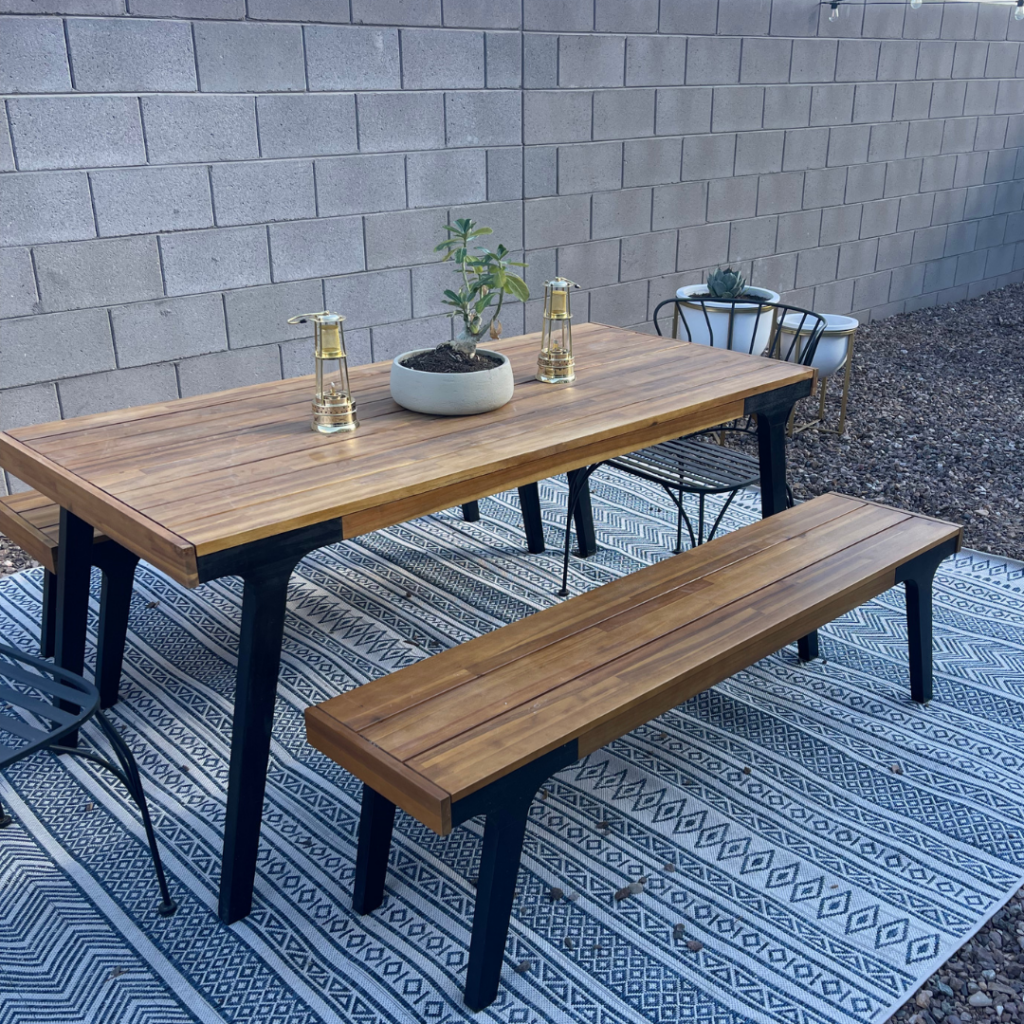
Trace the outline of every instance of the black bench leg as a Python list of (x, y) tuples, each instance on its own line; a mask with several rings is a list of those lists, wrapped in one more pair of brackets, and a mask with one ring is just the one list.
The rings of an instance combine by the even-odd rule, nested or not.
[(515, 800), (509, 806), (487, 813), (479, 880), (477, 890), (464, 999), (467, 1006), (474, 1011), (482, 1010), (496, 998), (499, 984), (529, 810), (530, 801)]
[(798, 649), (798, 657), (801, 662), (805, 662), (817, 659), (819, 656), (819, 648), (817, 631), (815, 631), (799, 639), (797, 643)]
[(478, 501), (474, 501), (462, 504), (461, 508), (464, 521), (469, 522), (478, 522), (480, 518), (479, 504)]
[(897, 569), (895, 583), (904, 583), (908, 629), (909, 665), (912, 699), (919, 703), (926, 703), (933, 697), (933, 620), (932, 593), (934, 576), (941, 562), (956, 551), (956, 543), (952, 539), (945, 544), (922, 554)]
[(528, 552), (535, 554), (545, 552), (545, 544), (538, 484), (532, 483), (518, 488), (519, 497), (527, 542)]
[(364, 783), (360, 817), (353, 898), (353, 909), (360, 914), (368, 914), (380, 906), (383, 900), (389, 853), (395, 815), (395, 805)]
[(102, 581), (98, 630), (99, 636), (97, 654), (96, 679), (101, 697), (101, 708), (109, 708), (117, 702), (135, 571), (139, 557), (111, 541), (100, 546), (93, 557), (102, 573)]
[[(92, 526), (66, 509), (61, 507), (60, 516), (57, 585), (57, 605), (54, 659), (57, 666), (80, 675), (84, 667), (92, 549), (94, 532)], [(77, 731), (67, 735), (62, 742), (64, 746), (71, 748), (77, 747)], [(78, 710), (72, 705), (68, 705), (66, 710)]]
[(56, 639), (57, 596), (57, 576), (44, 568), (42, 604), (40, 628), (40, 649), (42, 658), (49, 658), (54, 656)]

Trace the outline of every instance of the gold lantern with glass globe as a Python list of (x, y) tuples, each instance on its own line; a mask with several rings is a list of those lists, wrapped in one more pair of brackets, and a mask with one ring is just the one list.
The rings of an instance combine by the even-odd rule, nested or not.
[(344, 316), (327, 310), (316, 313), (299, 315), (288, 320), (289, 325), (313, 321), (314, 328), (316, 392), (312, 405), (312, 429), (320, 433), (331, 434), (355, 431), (359, 425), (356, 413), (356, 406), (351, 394), (343, 329)]
[(574, 360), (572, 347), (570, 290), (577, 285), (563, 278), (556, 278), (545, 283), (545, 290), (541, 350), (538, 361), (537, 380), (548, 383), (566, 383), (575, 380)]

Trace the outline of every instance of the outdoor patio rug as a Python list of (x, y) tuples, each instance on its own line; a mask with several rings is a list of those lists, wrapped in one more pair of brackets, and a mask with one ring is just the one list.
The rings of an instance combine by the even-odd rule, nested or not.
[[(936, 694), (927, 709), (909, 702), (902, 593), (896, 589), (821, 631), (822, 661), (802, 666), (787, 649), (558, 774), (533, 806), (499, 999), (476, 1019), (510, 1022), (882, 1022), (1021, 885), (1024, 873), (1024, 568), (968, 551), (942, 567), (936, 586)], [(0, 1021), (180, 1022), (457, 1021), (473, 1019), (461, 1002), (481, 829), (477, 821), (442, 840), (400, 812), (383, 908), (363, 919), (350, 910), (360, 785), (305, 743), (302, 711), (310, 704), (554, 603), (565, 484), (542, 485), (549, 553), (527, 556), (514, 494), (483, 501), (483, 521), (466, 525), (454, 510), (340, 545), (307, 557), (293, 579), (253, 913), (230, 929), (215, 914), (240, 594), (237, 579), (185, 590), (144, 566), (138, 573), (121, 701), (113, 713), (139, 756), (179, 909), (168, 921), (156, 915), (157, 894), (136, 812), (104, 774), (83, 763), (42, 753), (9, 769), (0, 789), (17, 822), (0, 835)], [(600, 554), (572, 567), (576, 593), (668, 555), (674, 529), (672, 506), (647, 484), (602, 469), (594, 484)], [(41, 582), (36, 570), (0, 583), (0, 633), (25, 650), (34, 650)], [(757, 516), (758, 496), (747, 493), (729, 514), (730, 529)], [(616, 901), (615, 892), (643, 878), (644, 891)]]

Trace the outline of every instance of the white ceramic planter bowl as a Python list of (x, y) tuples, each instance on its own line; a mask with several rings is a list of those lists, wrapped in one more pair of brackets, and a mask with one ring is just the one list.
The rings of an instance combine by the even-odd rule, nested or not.
[[(827, 323), (816, 349), (812, 364), (818, 371), (821, 378), (828, 378), (843, 367), (846, 360), (850, 338), (860, 325), (856, 318), (835, 314), (821, 314)], [(798, 346), (789, 344), (800, 326), (803, 315), (794, 313), (789, 315), (783, 320), (782, 343), (782, 350), (790, 361), (796, 361)], [(810, 331), (805, 328), (801, 333), (806, 336)]]
[[(680, 327), (680, 336), (685, 338), (688, 326), (690, 339), (695, 343), (720, 348), (729, 348), (729, 319), (733, 316), (732, 350), (744, 353), (762, 354), (770, 342), (774, 311), (752, 303), (738, 302), (732, 314), (732, 303), (705, 299), (706, 319), (700, 301), (690, 298), (696, 294), (707, 293), (706, 284), (683, 286), (676, 293), (676, 298), (692, 304), (682, 306), (681, 313), (686, 322), (686, 327)], [(767, 302), (777, 302), (781, 299), (778, 293), (765, 288), (748, 287), (747, 292)]]
[(490, 350), (478, 349), (480, 353), (500, 360), (502, 364), (492, 369), (466, 373), (434, 373), (415, 370), (403, 365), (401, 361), (431, 349), (420, 349), (403, 353), (393, 360), (390, 372), (390, 392), (396, 403), (409, 410), (430, 415), (457, 416), (478, 414), (494, 410), (508, 403), (513, 396), (514, 380), (511, 365), (506, 356)]

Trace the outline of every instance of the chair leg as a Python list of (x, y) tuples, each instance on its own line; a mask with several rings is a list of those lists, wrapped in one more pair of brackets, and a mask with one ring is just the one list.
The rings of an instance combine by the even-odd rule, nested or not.
[(478, 522), (480, 518), (479, 504), (477, 500), (471, 502), (465, 503), (461, 505), (464, 522)]
[(56, 639), (57, 595), (57, 579), (56, 574), (44, 569), (40, 633), (40, 650), (42, 658), (50, 658), (54, 656)]
[(353, 898), (353, 909), (363, 916), (378, 908), (383, 901), (388, 859), (395, 815), (395, 805), (364, 783), (360, 817)]
[(117, 702), (135, 571), (140, 558), (120, 546), (110, 542), (99, 547), (95, 560), (102, 573), (102, 581), (99, 616), (96, 679), (101, 697), (101, 708), (109, 708)]

